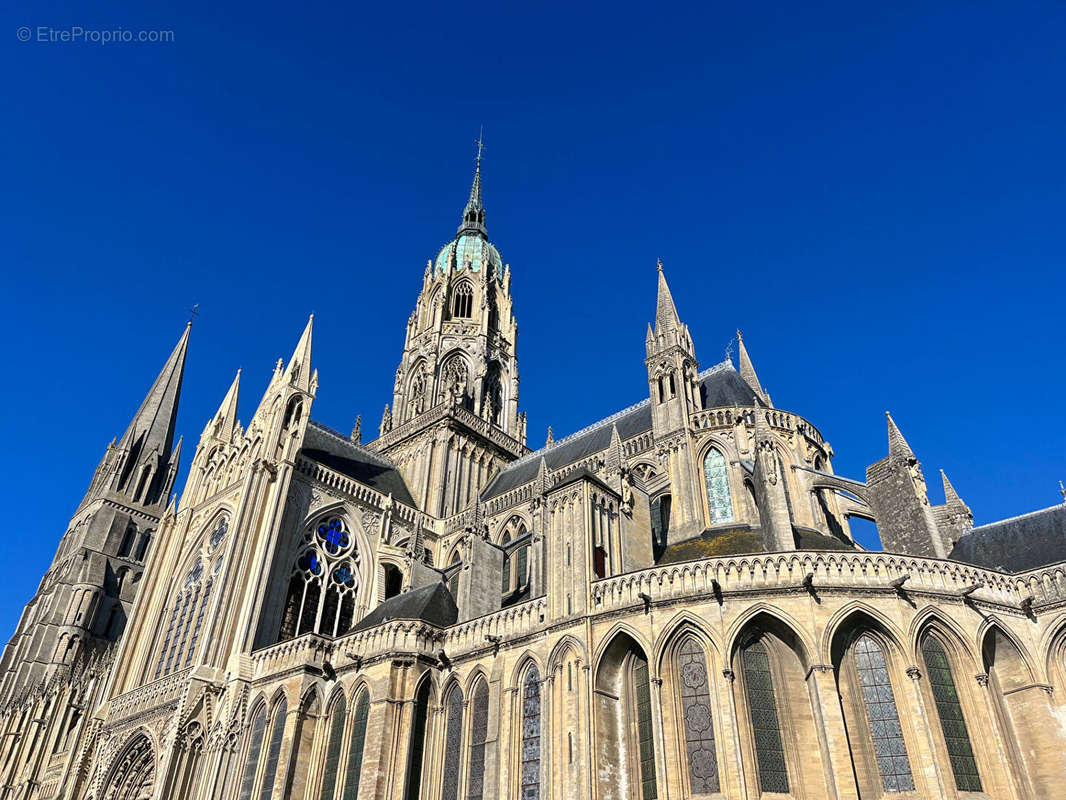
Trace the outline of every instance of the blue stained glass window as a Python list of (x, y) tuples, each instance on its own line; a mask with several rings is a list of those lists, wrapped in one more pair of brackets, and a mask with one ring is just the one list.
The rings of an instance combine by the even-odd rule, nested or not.
[(313, 550), (308, 550), (299, 559), (298, 564), (300, 568), (315, 575), (319, 574), (321, 570), (321, 564), (317, 555)]
[(330, 520), (319, 525), (318, 530), (319, 537), (328, 553), (335, 554), (348, 547), (350, 540), (348, 533), (344, 531), (342, 520), (335, 518), (331, 518)]
[(218, 546), (228, 530), (228, 520), (223, 516), (218, 522), (210, 536), (210, 544), (212, 549)]
[(732, 504), (726, 460), (719, 450), (712, 448), (706, 454), (704, 464), (705, 482), (712, 525), (734, 521), (734, 513)]
[(354, 581), (352, 570), (348, 565), (342, 565), (335, 570), (333, 574), (334, 580), (339, 584), (347, 586), (351, 586)]

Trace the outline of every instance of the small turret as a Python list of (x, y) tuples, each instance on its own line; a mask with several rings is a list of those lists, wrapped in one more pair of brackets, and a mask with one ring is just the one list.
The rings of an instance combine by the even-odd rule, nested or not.
[(973, 515), (971, 510), (958, 494), (942, 468), (940, 472), (945, 496), (945, 504), (933, 507), (933, 514), (938, 529), (951, 547), (973, 529)]

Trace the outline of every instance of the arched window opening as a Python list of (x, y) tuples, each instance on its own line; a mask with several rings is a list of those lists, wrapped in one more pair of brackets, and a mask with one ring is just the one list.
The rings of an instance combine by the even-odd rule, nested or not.
[(455, 684), (450, 688), (445, 701), (446, 718), (445, 731), (442, 800), (458, 800), (461, 770), (461, 749), (463, 714), (463, 692), (459, 685)]
[(136, 526), (131, 524), (127, 527), (117, 555), (121, 558), (127, 558), (130, 554), (132, 550), (135, 536), (136, 536)]
[(450, 565), (451, 571), (447, 579), (447, 585), (455, 601), (458, 602), (459, 586), (460, 576), (461, 570), (457, 567), (460, 563), (461, 559), (460, 553), (457, 549), (452, 555)]
[(665, 397), (664, 390), (664, 386), (663, 379), (660, 375), (657, 379), (658, 397), (658, 402), (660, 403), (664, 402)]
[(425, 410), (426, 392), (426, 381), (424, 363), (419, 363), (413, 372), (408, 386), (407, 399), (407, 414), (406, 419), (410, 419), (420, 414)]
[(422, 783), (422, 766), (423, 762), (427, 722), (431, 691), (430, 681), (426, 679), (421, 684), (416, 694), (412, 715), (410, 750), (406, 780), (405, 795), (406, 800), (420, 800), (420, 795)]
[(539, 672), (535, 664), (530, 664), (526, 672), (522, 695), (522, 719), (520, 761), (520, 800), (540, 800), (541, 748), (541, 682)]
[(669, 386), (669, 396), (672, 398), (676, 396), (675, 372), (671, 371), (668, 376)]
[(712, 705), (704, 649), (692, 636), (688, 636), (678, 650), (678, 678), (684, 725), (684, 733), (690, 791), (695, 794), (720, 792), (720, 785), (712, 713)]
[(488, 714), (489, 692), (488, 685), (484, 678), (480, 678), (472, 693), (469, 768), (467, 787), (467, 800), (483, 800), (486, 756), (486, 743), (488, 735)]
[(343, 742), (343, 737), (347, 707), (344, 696), (340, 695), (334, 704), (329, 716), (328, 739), (326, 747), (322, 787), (319, 800), (334, 800), (336, 793), (339, 763)]
[(288, 430), (292, 427), (299, 424), (302, 416), (302, 403), (301, 399), (297, 397), (292, 399), (288, 405), (284, 416), (282, 426), (283, 430)]
[(147, 553), (151, 538), (150, 532), (145, 532), (141, 538), (135, 557), (135, 560), (140, 561), (144, 561)]
[(759, 784), (761, 792), (789, 793), (789, 779), (768, 649), (761, 640), (755, 639), (745, 646), (742, 652), (744, 679), (753, 733)]
[(192, 646), (186, 654), (186, 645), (189, 645), (195, 622), (202, 618), (203, 608), (207, 600), (201, 597), (202, 581), (204, 574), (203, 564), (198, 559), (186, 576), (178, 595), (175, 599), (172, 613), (157, 665), (155, 677), (161, 677), (181, 668), (184, 655), (186, 664), (191, 657)]
[(442, 399), (451, 398), (452, 402), (472, 410), (472, 400), (469, 385), (469, 375), (466, 360), (459, 354), (451, 356), (441, 369), (440, 392)]
[(654, 560), (659, 559), (668, 546), (668, 540), (671, 506), (671, 494), (663, 494), (652, 498), (650, 506), (651, 516), (652, 545)]
[(915, 787), (893, 691), (884, 654), (879, 644), (870, 635), (864, 635), (857, 640), (853, 650), (855, 667), (859, 680), (864, 708), (884, 792), (914, 791)]
[(651, 713), (650, 683), (647, 660), (641, 655), (633, 653), (630, 678), (636, 703), (636, 713), (639, 759), (643, 800), (654, 800), (657, 796), (657, 785)]
[(105, 790), (108, 797), (120, 799), (150, 797), (154, 786), (155, 770), (155, 760), (151, 745), (146, 736), (140, 735), (128, 746), (125, 752), (118, 760), (118, 766), (107, 782)]
[(777, 457), (786, 503), (790, 521), (794, 523), (795, 519), (792, 503), (790, 488), (789, 473), (788, 469), (784, 460), (779, 451)]
[(502, 573), (501, 588), (502, 594), (506, 595), (510, 593), (511, 589), (511, 559), (509, 554), (506, 549), (506, 545), (510, 542), (510, 536), (509, 531), (505, 531), (501, 541), (501, 545), (504, 549), (502, 560)]
[(266, 725), (266, 711), (264, 707), (260, 707), (253, 718), (250, 728), (251, 732), (249, 746), (240, 787), (239, 800), (251, 800), (253, 790), (262, 750)]
[(308, 528), (304, 535), (304, 549), (295, 561), (289, 581), (279, 634), (279, 641), (310, 632), (316, 632), (331, 637), (344, 635), (351, 627), (360, 590), (359, 580), (361, 556), (343, 519), (326, 515)]
[(259, 800), (270, 800), (273, 790), (283, 741), (287, 707), (286, 701), (283, 697), (274, 713), (271, 724), (271, 730), (263, 781)]
[(500, 365), (494, 361), (490, 366), (485, 380), (482, 398), (482, 418), (495, 425), (501, 425), (503, 404), (503, 388)]
[(358, 800), (361, 772), (370, 702), (368, 689), (363, 688), (357, 698), (349, 748), (344, 790), (343, 800)]
[(725, 458), (719, 450), (712, 448), (707, 451), (704, 460), (704, 474), (711, 524), (715, 525), (733, 522), (735, 518), (729, 481), (728, 466)]
[(935, 635), (926, 635), (923, 640), (921, 648), (944, 739), (957, 789), (961, 791), (983, 791), (967, 727), (946, 650)]
[(384, 566), (385, 580), (385, 592), (384, 599), (388, 599), (400, 595), (403, 581), (403, 572), (395, 565), (388, 564)]
[(463, 281), (456, 286), (453, 292), (452, 311), (453, 318), (467, 318), (471, 317), (473, 308), (473, 289), (469, 282)]

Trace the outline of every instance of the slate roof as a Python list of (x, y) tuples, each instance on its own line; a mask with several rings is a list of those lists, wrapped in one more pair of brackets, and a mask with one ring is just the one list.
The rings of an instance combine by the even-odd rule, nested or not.
[(424, 621), (443, 628), (455, 624), (458, 617), (458, 610), (451, 593), (443, 582), (437, 582), (410, 590), (385, 601), (364, 618), (354, 627), (353, 631), (364, 630), (391, 620), (399, 619)]
[(957, 542), (948, 558), (981, 567), (1010, 572), (1019, 572), (1059, 562), (1066, 561), (1066, 503), (1020, 516), (976, 527)]
[[(644, 400), (558, 441), (552, 445), (526, 455), (504, 468), (483, 492), (482, 500), (486, 501), (534, 480), (539, 470), (541, 457), (545, 460), (548, 470), (557, 470), (606, 449), (610, 443), (613, 426), (617, 425), (622, 442), (652, 429), (652, 418), (650, 400)], [(705, 408), (741, 406), (752, 407), (758, 403), (756, 395), (736, 371), (728, 359), (700, 373), (701, 394), (705, 397)]]
[(356, 445), (341, 434), (311, 419), (308, 426), (301, 454), (306, 457), (362, 483), (385, 494), (391, 494), (397, 500), (417, 509), (416, 504), (401, 474), (392, 462), (383, 456)]

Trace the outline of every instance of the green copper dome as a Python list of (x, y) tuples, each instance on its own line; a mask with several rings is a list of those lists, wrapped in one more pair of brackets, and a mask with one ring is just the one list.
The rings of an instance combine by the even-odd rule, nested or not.
[(441, 275), (451, 268), (457, 271), (466, 270), (477, 273), (485, 269), (498, 278), (502, 275), (503, 263), (497, 248), (477, 233), (463, 232), (453, 241), (443, 246), (435, 259), (435, 271)]

